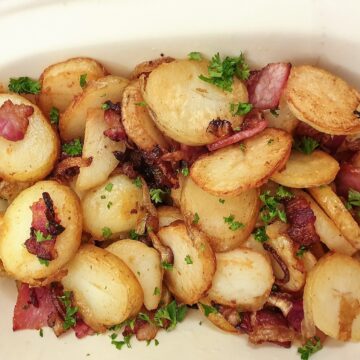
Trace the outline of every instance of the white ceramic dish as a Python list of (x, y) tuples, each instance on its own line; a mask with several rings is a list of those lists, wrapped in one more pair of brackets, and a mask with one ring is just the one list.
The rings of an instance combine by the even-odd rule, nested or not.
[[(153, 0), (92, 0), (88, 1), (0, 0), (0, 27), (1, 41), (0, 64), (0, 80), (6, 85), (9, 77), (25, 75), (37, 77), (45, 66), (72, 56), (89, 56), (99, 59), (113, 72), (124, 74), (140, 61), (156, 57), (161, 53), (181, 57), (194, 50), (210, 55), (216, 52), (238, 54), (240, 50), (245, 50), (250, 63), (261, 65), (273, 61), (319, 64), (343, 76), (350, 82), (360, 87), (360, 25), (358, 18), (360, 3), (355, 0), (330, 1), (322, 0), (303, 0), (296, 3), (285, 0), (262, 1), (258, 0), (245, 1), (227, 0), (212, 2), (208, 0), (183, 0), (179, 1)], [(34, 331), (12, 332), (12, 312), (16, 297), (15, 283), (0, 278), (0, 359), (13, 360), (21, 359), (36, 360), (91, 359), (114, 360), (120, 357), (124, 359), (203, 359), (212, 360), (225, 358), (281, 360), (299, 359), (296, 349), (286, 350), (270, 345), (255, 347), (248, 344), (246, 338), (220, 332), (199, 314), (194, 312), (172, 333), (160, 332), (158, 338), (160, 343), (158, 347), (133, 341), (133, 349), (116, 350), (106, 335), (89, 337), (78, 342), (72, 333), (56, 339), (51, 330), (45, 330), (43, 339)], [(344, 344), (328, 341), (323, 350), (314, 356), (314, 360), (360, 359), (360, 344)]]

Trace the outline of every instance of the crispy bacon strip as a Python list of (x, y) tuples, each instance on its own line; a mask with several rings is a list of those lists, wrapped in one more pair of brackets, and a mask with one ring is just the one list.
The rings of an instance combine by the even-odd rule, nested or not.
[(224, 147), (234, 144), (243, 140), (251, 137), (259, 133), (265, 129), (268, 125), (268, 121), (264, 118), (261, 112), (257, 111), (253, 111), (247, 115), (242, 126), (241, 131), (237, 132), (232, 135), (228, 137), (222, 138), (207, 146), (208, 150), (211, 151), (217, 150)]
[(8, 140), (13, 141), (18, 141), (23, 139), (25, 135), (29, 122), (29, 117), (33, 114), (34, 110), (33, 106), (26, 105), (20, 104), (22, 105), (13, 104), (11, 100), (6, 100), (0, 108), (0, 136)]
[(113, 104), (110, 100), (105, 103), (108, 105), (109, 109), (105, 110), (104, 115), (104, 119), (106, 123), (111, 127), (104, 131), (104, 135), (108, 137), (112, 140), (118, 142), (122, 140), (127, 140), (127, 135), (123, 126), (121, 118), (121, 110), (120, 103)]
[(255, 108), (263, 110), (272, 109), (278, 107), (282, 92), (286, 85), (290, 73), (291, 67), (291, 63), (270, 63), (262, 69), (258, 71), (252, 71), (247, 82), (247, 87), (249, 95), (249, 101)]
[(316, 217), (313, 212), (309, 204), (306, 199), (300, 196), (295, 196), (295, 197), (285, 202), (285, 210), (290, 226), (288, 230), (288, 235), (297, 243), (304, 246), (308, 246), (314, 244), (320, 240), (319, 236), (316, 232), (315, 227), (315, 223)]

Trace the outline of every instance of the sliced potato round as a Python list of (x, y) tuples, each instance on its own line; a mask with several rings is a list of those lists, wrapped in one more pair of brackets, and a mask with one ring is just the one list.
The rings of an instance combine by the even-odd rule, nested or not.
[(52, 170), (59, 154), (59, 141), (57, 135), (41, 112), (39, 108), (21, 96), (13, 94), (0, 94), (0, 107), (6, 100), (11, 100), (13, 104), (22, 104), (32, 106), (34, 110), (33, 114), (29, 118), (29, 124), (23, 139), (19, 141), (10, 141), (0, 136), (0, 177), (12, 182), (17, 181), (21, 182), (36, 181), (45, 178)]
[(183, 220), (183, 217), (179, 209), (175, 207), (169, 206), (162, 206), (157, 208), (158, 217), (159, 221), (159, 227), (165, 227), (178, 220)]
[(86, 193), (82, 200), (82, 206), (84, 221), (84, 230), (88, 232), (99, 240), (105, 240), (108, 238), (115, 238), (119, 235), (126, 233), (135, 228), (139, 215), (139, 210), (143, 199), (142, 189), (137, 187), (130, 178), (121, 174), (110, 177), (108, 181), (97, 187), (92, 189)]
[(265, 255), (249, 249), (241, 248), (224, 253), (216, 253), (216, 262), (217, 268), (213, 279), (212, 286), (208, 292), (208, 296), (210, 300), (220, 304), (232, 307), (236, 307), (244, 311), (255, 311), (261, 309), (270, 293), (274, 280), (274, 275), (269, 260)]
[(356, 260), (346, 255), (334, 253), (327, 255), (320, 259), (309, 275), (307, 281), (304, 291), (304, 308), (306, 313), (311, 316), (315, 326), (327, 335), (333, 338), (344, 341), (360, 341), (360, 263)]
[(316, 217), (315, 224), (315, 229), (321, 240), (330, 250), (341, 253), (347, 255), (353, 255), (357, 250), (347, 239), (340, 231), (335, 224), (316, 203), (311, 196), (304, 192), (299, 190), (295, 190), (294, 193), (305, 198), (309, 202), (310, 206)]
[(46, 68), (40, 76), (41, 90), (37, 100), (39, 106), (45, 115), (48, 116), (52, 107), (57, 108), (61, 113), (65, 111), (75, 97), (82, 92), (82, 88), (80, 85), (80, 76), (86, 74), (86, 81), (90, 81), (95, 80), (106, 75), (106, 71), (102, 65), (94, 59), (77, 57), (79, 58), (72, 58), (62, 62), (54, 64)]
[(360, 132), (360, 123), (358, 118), (354, 113), (360, 103), (360, 96), (358, 91), (349, 86), (345, 81), (323, 69), (307, 65), (292, 67), (286, 90), (286, 97), (289, 108), (296, 117), (319, 131), (335, 135), (354, 134)]
[(84, 137), (86, 118), (88, 110), (92, 108), (100, 108), (105, 101), (109, 100), (114, 103), (121, 102), (123, 91), (129, 82), (127, 79), (117, 76), (109, 75), (90, 82), (89, 84), (79, 96), (75, 98), (66, 110), (60, 117), (59, 127), (61, 138), (66, 141), (67, 141), (77, 138)]
[(153, 310), (158, 307), (161, 297), (162, 289), (163, 271), (161, 265), (160, 254), (153, 248), (149, 247), (143, 243), (136, 240), (125, 239), (117, 241), (108, 246), (106, 250), (112, 253), (121, 259), (131, 270), (139, 282), (142, 288), (144, 296), (144, 304), (147, 310)]
[[(80, 205), (77, 197), (69, 188), (54, 181), (41, 181), (20, 193), (16, 199), (12, 202), (6, 211), (0, 231), (0, 257), (6, 270), (11, 276), (20, 281), (28, 283), (32, 285), (37, 285), (51, 281), (50, 277), (57, 273), (75, 254), (80, 245), (82, 228), (82, 218)], [(54, 260), (50, 261), (48, 266), (39, 263), (39, 259), (34, 255), (29, 253), (24, 245), (25, 241), (30, 238), (30, 231), (32, 220), (32, 212), (30, 208), (32, 204), (42, 198), (42, 192), (48, 192), (53, 200), (55, 210), (60, 220), (61, 225), (66, 229), (57, 237), (55, 246), (58, 256)]]
[[(221, 252), (231, 250), (241, 245), (248, 237), (252, 231), (257, 220), (260, 204), (258, 189), (253, 189), (244, 192), (234, 197), (228, 197), (220, 198), (206, 192), (196, 185), (191, 178), (187, 178), (184, 183), (181, 198), (181, 210), (188, 222), (192, 223), (197, 213), (200, 220), (193, 226), (198, 227), (200, 231), (204, 232), (208, 238), (211, 246), (215, 252)], [(233, 217), (233, 224), (225, 223), (225, 218)], [(235, 225), (235, 227), (230, 226)]]
[(163, 245), (170, 247), (174, 256), (174, 260), (173, 269), (165, 271), (165, 282), (169, 289), (178, 300), (186, 304), (193, 304), (203, 297), (206, 291), (210, 288), (212, 279), (215, 271), (215, 261), (214, 254), (205, 236), (194, 228), (188, 230), (182, 221), (178, 221), (166, 227), (159, 229), (158, 236)]
[(141, 308), (143, 303), (143, 293), (140, 285), (135, 276), (125, 263), (116, 256), (105, 250), (93, 245), (82, 245), (75, 257), (67, 266), (67, 274), (61, 281), (65, 289), (73, 292), (75, 305), (79, 308), (79, 312), (86, 323), (92, 328), (97, 331), (105, 330), (104, 327), (116, 325), (137, 314)]
[(199, 79), (199, 75), (208, 73), (208, 62), (204, 61), (176, 60), (169, 63), (162, 64), (152, 71), (144, 83), (143, 95), (150, 109), (154, 120), (159, 129), (167, 136), (181, 143), (188, 145), (204, 145), (214, 142), (217, 138), (212, 134), (206, 131), (210, 121), (214, 119), (225, 119), (231, 122), (234, 127), (240, 126), (243, 117), (232, 115), (229, 103), (248, 102), (248, 94), (245, 86), (239, 79), (234, 79), (233, 92), (226, 92), (215, 86)]
[(292, 143), (292, 139), (290, 135), (282, 130), (268, 128), (259, 134), (251, 138), (245, 140), (242, 147), (237, 144), (200, 156), (198, 160), (192, 165), (190, 174), (195, 183), (204, 190), (214, 195), (221, 196), (235, 196), (247, 190), (261, 186), (275, 171), (281, 168), (286, 162), (290, 154)]
[(81, 191), (85, 191), (101, 184), (104, 182), (119, 163), (112, 152), (116, 151), (125, 152), (126, 146), (124, 142), (116, 142), (104, 135), (104, 131), (109, 128), (104, 119), (104, 111), (100, 109), (90, 109), (87, 114), (85, 133), (82, 155), (83, 158), (92, 158), (91, 164), (89, 166), (80, 168), (80, 172), (77, 178), (76, 187)]
[(122, 109), (122, 121), (128, 137), (141, 149), (145, 151), (151, 151), (155, 146), (159, 145), (166, 150), (169, 146), (164, 137), (156, 126), (148, 111), (146, 103), (145, 103), (141, 92), (139, 79), (126, 87), (123, 94), (121, 111)]
[(356, 249), (360, 249), (360, 230), (359, 226), (350, 213), (346, 208), (340, 199), (335, 193), (329, 186), (320, 186), (322, 187), (310, 188), (309, 191), (310, 193), (316, 201), (335, 224), (341, 232), (346, 238)]
[(338, 162), (330, 155), (320, 150), (316, 150), (308, 155), (295, 150), (293, 150), (285, 166), (285, 168), (275, 173), (270, 178), (277, 183), (286, 186), (296, 188), (306, 188), (328, 184), (334, 180), (340, 168)]

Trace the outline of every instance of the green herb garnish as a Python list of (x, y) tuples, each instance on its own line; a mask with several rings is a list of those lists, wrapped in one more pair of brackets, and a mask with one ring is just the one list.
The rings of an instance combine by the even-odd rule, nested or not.
[(172, 271), (173, 269), (173, 264), (169, 263), (165, 261), (162, 261), (161, 264), (162, 268), (166, 269), (164, 270), (168, 270)]
[(301, 360), (308, 360), (310, 356), (322, 349), (322, 345), (319, 338), (315, 336), (315, 337), (312, 338), (307, 340), (304, 346), (298, 348), (298, 352), (301, 356)]
[(113, 183), (109, 183), (105, 186), (105, 190), (109, 192), (111, 192), (113, 188)]
[(136, 187), (141, 188), (142, 188), (142, 182), (141, 177), (138, 176), (137, 178), (133, 180), (133, 183)]
[(153, 294), (155, 296), (159, 296), (161, 293), (159, 288), (157, 287), (155, 287)]
[(84, 88), (87, 84), (87, 74), (85, 73), (86, 74), (81, 74), (80, 76), (79, 83), (82, 88)]
[(64, 295), (58, 297), (65, 307), (65, 312), (66, 310), (63, 326), (64, 329), (67, 330), (76, 325), (76, 314), (78, 311), (78, 307), (73, 307), (72, 304), (72, 292), (70, 291), (64, 291)]
[(225, 223), (229, 224), (229, 229), (233, 231), (235, 231), (245, 226), (241, 223), (239, 221), (235, 221), (235, 219), (234, 215), (231, 214), (227, 217), (222, 218), (224, 219)]
[(304, 136), (299, 139), (295, 140), (294, 147), (297, 150), (307, 155), (309, 155), (320, 145), (319, 142), (312, 138), (310, 137)]
[(183, 321), (187, 312), (187, 308), (185, 304), (180, 306), (175, 302), (177, 301), (172, 301), (171, 303), (157, 310), (157, 311), (154, 316), (154, 323), (159, 327), (164, 327), (164, 325), (163, 320), (167, 320), (171, 323), (166, 328), (167, 331), (170, 331), (174, 329), (178, 323)]
[(200, 52), (190, 52), (188, 55), (189, 60), (200, 61), (202, 60), (202, 56)]
[(40, 264), (45, 266), (48, 267), (49, 265), (49, 260), (43, 259), (39, 257), (38, 258)]
[(37, 242), (42, 242), (52, 240), (52, 236), (50, 235), (45, 236), (42, 231), (38, 230), (37, 230), (34, 232), (35, 236)]
[(270, 112), (273, 116), (278, 117), (279, 115), (279, 108), (274, 108), (276, 109), (271, 109)]
[(139, 238), (140, 234), (136, 233), (137, 232), (133, 229), (131, 229), (129, 233), (129, 235), (130, 239), (135, 240), (139, 240)]
[(186, 255), (185, 259), (184, 259), (186, 263), (186, 264), (191, 265), (189, 264), (193, 264), (193, 262), (190, 256), (191, 255)]
[(357, 191), (352, 189), (349, 189), (348, 196), (347, 206), (350, 210), (352, 207), (353, 206), (360, 206), (360, 192)]
[(80, 156), (82, 153), (82, 145), (79, 139), (76, 139), (68, 143), (64, 143), (62, 146), (62, 151), (68, 155), (71, 156)]
[(106, 103), (103, 103), (101, 107), (103, 110), (107, 110), (111, 108), (110, 107), (109, 103), (105, 102)]
[(189, 169), (186, 165), (185, 167), (182, 167), (181, 170), (182, 175), (186, 177), (189, 176)]
[(49, 114), (50, 122), (52, 124), (58, 124), (59, 122), (59, 110), (57, 108), (53, 107), (52, 107)]
[(17, 78), (10, 78), (9, 84), (8, 87), (9, 91), (16, 93), (23, 94), (39, 94), (41, 90), (41, 85), (39, 81), (33, 80), (31, 78), (27, 77), (21, 77)]
[(205, 316), (207, 317), (211, 314), (217, 314), (218, 312), (218, 311), (215, 307), (211, 306), (201, 303), (199, 303), (199, 304), (204, 312)]
[(296, 253), (296, 256), (301, 258), (304, 254), (306, 252), (309, 250), (306, 246), (302, 245), (302, 247), (301, 245)]
[(249, 103), (244, 103), (238, 102), (240, 103), (231, 103), (230, 106), (230, 110), (231, 114), (235, 116), (238, 115), (242, 116), (245, 115), (251, 111), (253, 107), (253, 105)]
[(255, 240), (261, 243), (262, 243), (266, 242), (269, 238), (267, 234), (266, 235), (266, 230), (265, 226), (264, 226), (257, 228), (253, 233)]
[(42, 337), (43, 337), (43, 330), (41, 327), (39, 330), (39, 336)]
[(194, 224), (198, 224), (198, 223), (200, 219), (200, 218), (197, 212), (194, 214), (194, 215), (192, 223)]
[(135, 105), (137, 106), (146, 107), (147, 105), (148, 104), (144, 101), (140, 101), (142, 102), (136, 102)]
[(105, 239), (109, 238), (112, 234), (112, 232), (110, 228), (108, 227), (103, 227), (102, 230), (102, 235)]
[(150, 189), (150, 196), (152, 201), (156, 204), (162, 203), (163, 201), (163, 196), (168, 193), (167, 192), (162, 190), (163, 189)]
[(225, 199), (221, 199), (220, 197), (219, 201), (222, 205), (223, 204), (225, 203)]

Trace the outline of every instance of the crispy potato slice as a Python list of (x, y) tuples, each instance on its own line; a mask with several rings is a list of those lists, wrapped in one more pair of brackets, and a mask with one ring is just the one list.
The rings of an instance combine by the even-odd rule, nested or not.
[(116, 325), (137, 314), (141, 309), (143, 302), (143, 293), (140, 285), (134, 274), (121, 259), (109, 252), (93, 245), (82, 245), (75, 257), (67, 266), (68, 273), (61, 281), (65, 289), (74, 293), (74, 301), (84, 321), (96, 331), (103, 331), (107, 327)]
[(141, 149), (145, 151), (151, 151), (155, 146), (160, 145), (163, 149), (168, 149), (168, 143), (155, 124), (149, 113), (141, 92), (139, 79), (126, 87), (123, 94), (121, 110), (122, 110), (122, 121), (128, 137)]
[(113, 153), (115, 151), (125, 152), (126, 146), (124, 142), (115, 142), (103, 134), (109, 127), (104, 120), (104, 111), (100, 109), (90, 109), (87, 115), (85, 133), (82, 155), (83, 158), (92, 158), (91, 164), (89, 166), (80, 168), (80, 172), (78, 176), (76, 186), (80, 191), (84, 191), (90, 189), (103, 183), (120, 162), (115, 157)]
[(16, 198), (19, 193), (33, 184), (29, 182), (9, 182), (5, 180), (0, 180), (0, 198), (5, 200), (9, 202), (9, 203), (15, 198)]
[(225, 119), (231, 122), (234, 128), (242, 124), (242, 117), (232, 115), (229, 103), (248, 102), (248, 94), (245, 86), (239, 79), (234, 79), (233, 92), (226, 92), (215, 86), (199, 79), (200, 74), (208, 75), (208, 62), (204, 61), (176, 60), (172, 62), (161, 64), (151, 72), (144, 82), (143, 96), (150, 109), (154, 120), (159, 129), (167, 136), (181, 143), (188, 145), (203, 145), (212, 143), (217, 139), (214, 135), (206, 131), (210, 121), (214, 119)]
[(206, 237), (195, 228), (187, 229), (183, 221), (178, 221), (166, 227), (159, 229), (158, 236), (163, 245), (170, 247), (174, 256), (174, 260), (173, 269), (165, 271), (165, 282), (169, 289), (178, 300), (186, 304), (193, 304), (203, 297), (206, 291), (210, 288), (212, 279), (215, 271), (215, 257)]
[(82, 139), (84, 136), (87, 111), (92, 108), (100, 108), (105, 101), (109, 100), (114, 103), (121, 102), (123, 91), (129, 82), (127, 79), (117, 76), (109, 75), (90, 82), (89, 84), (79, 96), (75, 98), (66, 110), (60, 117), (59, 127), (61, 138), (66, 141), (81, 137)]
[(333, 221), (340, 231), (346, 238), (356, 249), (360, 249), (360, 230), (359, 226), (350, 213), (346, 208), (340, 199), (335, 193), (329, 186), (320, 186), (322, 187), (311, 188), (308, 190), (312, 196), (330, 218)]
[(147, 75), (149, 74), (156, 68), (160, 65), (164, 63), (168, 63), (174, 61), (175, 59), (171, 57), (164, 57), (166, 56), (147, 61), (141, 62), (140, 64), (136, 65), (133, 71), (131, 73), (129, 78), (133, 80), (138, 78), (142, 75)]
[(84, 219), (84, 230), (88, 232), (99, 240), (105, 240), (108, 238), (115, 238), (122, 234), (126, 233), (135, 228), (139, 215), (139, 209), (142, 203), (142, 189), (137, 187), (130, 178), (125, 175), (120, 175), (111, 176), (108, 181), (99, 186), (88, 191), (82, 199), (82, 207)]
[(282, 130), (268, 128), (259, 134), (251, 138), (245, 140), (243, 148), (238, 144), (227, 147), (199, 157), (191, 167), (190, 175), (196, 184), (204, 190), (214, 195), (221, 196), (235, 196), (247, 190), (261, 186), (273, 173), (284, 165), (289, 157), (292, 143), (292, 139), (289, 134)]
[(161, 266), (160, 255), (155, 249), (149, 247), (143, 243), (136, 240), (125, 239), (117, 241), (108, 246), (106, 250), (112, 253), (121, 259), (131, 270), (141, 285), (144, 295), (144, 304), (147, 310), (153, 310), (158, 307), (161, 297), (162, 290), (163, 270)]
[(33, 113), (29, 118), (29, 124), (23, 139), (19, 141), (10, 141), (0, 136), (0, 177), (11, 182), (17, 181), (21, 182), (36, 181), (45, 178), (52, 170), (59, 154), (59, 141), (57, 135), (41, 112), (38, 107), (19, 95), (11, 94), (0, 94), (0, 107), (6, 100), (10, 100), (15, 104), (22, 104), (31, 106), (35, 109)]
[(240, 248), (223, 253), (216, 253), (216, 262), (217, 268), (213, 279), (212, 286), (208, 292), (208, 296), (210, 300), (220, 304), (232, 307), (237, 307), (243, 311), (255, 311), (261, 309), (269, 296), (274, 281), (274, 277), (270, 262), (266, 256), (262, 254), (252, 250), (244, 248)]
[(316, 217), (315, 225), (315, 229), (321, 240), (330, 250), (341, 253), (347, 255), (353, 255), (357, 251), (347, 239), (340, 231), (335, 224), (316, 203), (311, 196), (304, 192), (299, 190), (295, 190), (294, 193), (305, 198), (309, 202), (310, 206)]
[(82, 88), (80, 85), (80, 76), (86, 73), (86, 81), (90, 81), (95, 80), (106, 75), (106, 71), (102, 65), (94, 59), (77, 57), (79, 58), (72, 58), (62, 62), (54, 64), (46, 68), (40, 76), (41, 90), (37, 100), (39, 106), (45, 115), (48, 116), (52, 107), (57, 108), (61, 113), (65, 111), (72, 101), (74, 97), (82, 93)]
[[(82, 228), (82, 218), (80, 205), (77, 197), (69, 188), (54, 181), (41, 181), (20, 193), (16, 199), (12, 202), (6, 211), (0, 231), (0, 255), (6, 270), (11, 276), (20, 281), (28, 283), (35, 286), (53, 280), (49, 278), (57, 273), (75, 254), (80, 245)], [(25, 241), (30, 237), (30, 231), (32, 220), (32, 212), (30, 208), (33, 203), (38, 201), (42, 196), (42, 192), (48, 192), (53, 200), (54, 206), (62, 225), (65, 229), (56, 239), (56, 243), (55, 248), (58, 254), (57, 258), (49, 262), (48, 266), (41, 264), (36, 256), (29, 253), (24, 245)]]
[(327, 255), (320, 259), (315, 267), (309, 274), (304, 291), (304, 306), (306, 314), (311, 317), (316, 327), (329, 336), (336, 339), (344, 341), (360, 341), (360, 283), (358, 280), (360, 277), (360, 263), (349, 256), (334, 253)]
[(334, 180), (340, 168), (338, 162), (330, 155), (320, 150), (316, 150), (308, 155), (295, 150), (293, 150), (285, 166), (285, 168), (275, 173), (270, 178), (277, 183), (286, 186), (296, 188), (306, 188), (328, 184)]
[(292, 67), (286, 90), (286, 97), (289, 108), (296, 117), (319, 131), (336, 135), (354, 134), (360, 132), (360, 125), (358, 117), (354, 113), (360, 103), (360, 96), (358, 91), (349, 86), (345, 81), (323, 69), (307, 65)]
[(299, 121), (293, 114), (290, 110), (287, 104), (286, 100), (284, 96), (280, 99), (279, 108), (273, 111), (264, 112), (264, 116), (268, 121), (269, 127), (274, 128), (281, 129), (291, 134), (293, 133), (299, 122)]
[(165, 227), (178, 220), (183, 220), (183, 217), (179, 209), (175, 207), (167, 206), (162, 206), (157, 208), (158, 217), (159, 221), (159, 227)]
[[(208, 238), (211, 246), (215, 252), (221, 252), (231, 250), (241, 245), (249, 236), (257, 220), (260, 204), (258, 189), (252, 189), (242, 193), (234, 197), (228, 197), (220, 198), (206, 192), (196, 185), (191, 178), (187, 178), (184, 183), (181, 198), (181, 211), (184, 215), (188, 223), (192, 223), (196, 214), (198, 214), (199, 220), (194, 226), (198, 227), (200, 231), (204, 232)], [(234, 224), (225, 223), (225, 218), (233, 217)], [(232, 229), (230, 225), (238, 225), (240, 226)]]

